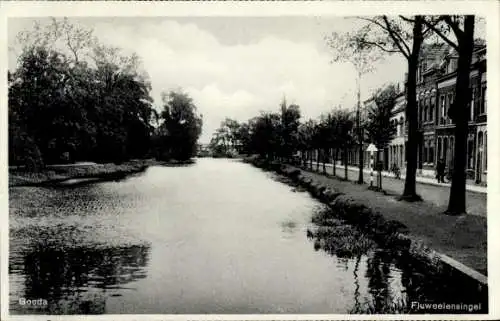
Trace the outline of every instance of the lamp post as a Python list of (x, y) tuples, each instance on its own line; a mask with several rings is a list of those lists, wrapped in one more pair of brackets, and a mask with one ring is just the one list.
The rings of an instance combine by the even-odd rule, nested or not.
[(370, 152), (370, 187), (373, 188), (373, 178), (374, 160), (373, 153), (377, 151), (378, 150), (375, 146), (374, 144), (370, 144), (367, 149), (368, 152)]

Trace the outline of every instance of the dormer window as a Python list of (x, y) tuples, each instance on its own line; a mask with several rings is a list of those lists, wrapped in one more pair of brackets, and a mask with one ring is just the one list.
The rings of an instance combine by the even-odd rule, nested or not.
[(448, 68), (447, 72), (450, 73), (454, 72), (456, 70), (457, 66), (457, 62), (455, 58), (450, 58), (448, 62)]

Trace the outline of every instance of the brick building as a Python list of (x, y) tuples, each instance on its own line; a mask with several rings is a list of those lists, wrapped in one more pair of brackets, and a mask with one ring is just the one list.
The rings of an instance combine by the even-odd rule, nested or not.
[[(438, 159), (444, 159), (448, 171), (452, 170), (454, 154), (454, 125), (448, 115), (448, 110), (453, 102), (455, 95), (456, 73), (458, 57), (454, 51), (447, 44), (433, 44), (423, 46), (417, 72), (418, 144), (417, 151), (417, 175), (435, 177), (435, 171)], [(482, 41), (477, 41), (474, 48), (470, 74), (471, 98), (468, 104), (469, 122), (467, 148), (467, 178), (478, 183), (486, 183), (487, 175), (487, 113), (486, 90), (486, 45)], [(397, 130), (395, 136), (384, 151), (379, 152), (379, 160), (383, 162), (384, 169), (389, 171), (393, 163), (397, 165), (404, 174), (406, 167), (406, 156), (408, 128), (408, 123), (405, 112), (406, 102), (405, 91), (397, 95), (391, 119)], [(367, 114), (376, 102), (372, 98), (363, 102), (360, 115), (361, 125), (367, 120)], [(348, 151), (348, 164), (357, 167), (359, 157), (358, 144)], [(369, 153), (364, 150), (364, 168), (369, 168)], [(356, 120), (356, 110), (352, 110), (352, 117)], [(357, 137), (357, 130), (356, 125), (353, 131)]]
[[(437, 160), (444, 159), (448, 171), (453, 168), (454, 148), (454, 125), (448, 115), (448, 110), (454, 101), (458, 56), (448, 45), (430, 45), (423, 48), (417, 72), (418, 141), (417, 158), (417, 174), (434, 177)], [(471, 99), (468, 105), (469, 123), (467, 149), (467, 171), (468, 179), (473, 179), (477, 183), (486, 182), (487, 168), (487, 149), (486, 82), (486, 47), (483, 42), (478, 41), (475, 46), (470, 73)], [(407, 137), (407, 122), (405, 118), (404, 107), (406, 103), (404, 95), (400, 95), (397, 99), (393, 112), (392, 119), (396, 125), (404, 127), (403, 135), (398, 127), (398, 132), (390, 144), (389, 161), (391, 165), (395, 160), (400, 168), (404, 170), (405, 156), (401, 162), (400, 151), (401, 148), (404, 156)], [(395, 146), (401, 146), (402, 139), (406, 140), (402, 148)]]
[(393, 164), (401, 169), (401, 170), (405, 168), (406, 146), (407, 137), (406, 114), (405, 116), (406, 100), (405, 93), (401, 92), (397, 97), (395, 101), (395, 105), (393, 111), (392, 110), (391, 122), (396, 128), (396, 132), (395, 136), (389, 144), (389, 149), (387, 165), (391, 168)]
[(417, 168), (418, 174), (426, 176), (433, 176), (436, 164), (436, 130), (436, 114), (438, 97), (437, 88), (437, 81), (442, 73), (441, 68), (443, 58), (450, 52), (449, 46), (441, 43), (428, 45), (422, 47), (417, 72), (417, 86), (416, 90), (417, 94), (418, 122), (418, 138), (417, 161)]
[[(486, 145), (487, 129), (486, 125), (487, 119), (486, 112), (486, 46), (479, 44), (475, 46), (470, 74), (471, 98), (468, 104), (468, 110), (469, 120), (467, 146), (467, 179), (474, 179), (477, 183), (486, 182), (487, 165), (486, 158)], [(455, 95), (456, 73), (458, 57), (454, 53), (450, 53), (443, 58), (442, 69), (443, 71), (436, 83), (438, 91), (439, 103), (439, 109), (435, 125), (437, 150), (436, 151), (436, 157), (444, 160), (448, 168), (453, 168), (454, 144), (454, 130), (455, 126), (448, 116), (448, 111), (454, 100)]]

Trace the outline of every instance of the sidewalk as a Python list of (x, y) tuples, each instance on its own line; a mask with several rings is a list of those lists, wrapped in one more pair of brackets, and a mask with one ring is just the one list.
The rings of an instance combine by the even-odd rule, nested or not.
[[(417, 193), (422, 197), (425, 202), (431, 203), (439, 208), (443, 213), (446, 209), (448, 204), (450, 189), (449, 184), (439, 184), (432, 180), (419, 177), (416, 184)], [(466, 194), (466, 209), (468, 214), (473, 215), (486, 217), (487, 213), (487, 192), (481, 192), (480, 188), (486, 189), (484, 187), (474, 186), (479, 188), (479, 191), (467, 189)], [(387, 192), (394, 195), (401, 195), (404, 189), (404, 179), (397, 179), (392, 175), (389, 174), (382, 179), (382, 188)], [(351, 181), (356, 181), (359, 174), (358, 168), (348, 166), (348, 179)], [(344, 166), (337, 165), (336, 170), (336, 176), (340, 178), (344, 178)], [(364, 180), (367, 187), (370, 183), (370, 174), (369, 170), (365, 169), (364, 174)], [(328, 174), (333, 174), (333, 164), (327, 164), (326, 169)], [(376, 184), (377, 175), (374, 171), (374, 184)], [(322, 163), (319, 167), (319, 172), (322, 173)], [(316, 164), (313, 164), (313, 169), (316, 170)]]
[[(487, 276), (487, 226), (486, 217), (475, 215), (450, 216), (443, 214), (442, 208), (430, 202), (416, 202), (412, 203), (396, 200), (395, 194), (387, 195), (369, 190), (366, 185), (359, 185), (352, 182), (358, 175), (349, 177), (352, 181), (344, 181), (337, 178), (332, 178), (313, 172), (301, 170), (302, 176), (312, 179), (322, 185), (341, 191), (353, 200), (381, 213), (386, 219), (399, 221), (407, 227), (411, 236), (423, 242), (426, 246), (455, 260)], [(437, 188), (442, 189), (447, 187), (434, 186)], [(336, 174), (345, 172), (341, 169)], [(428, 187), (435, 187), (430, 185), (424, 185)], [(475, 193), (482, 197), (484, 195)]]
[[(424, 176), (420, 176), (419, 177), (417, 173), (416, 181), (419, 183), (432, 185), (446, 187), (450, 188), (451, 184), (449, 183), (438, 183), (436, 179), (434, 178)], [(466, 190), (471, 192), (482, 193), (487, 194), (487, 187), (474, 184), (466, 184)], [(386, 171), (382, 171), (383, 177), (388, 177), (395, 178), (394, 174)], [(348, 166), (348, 170), (358, 172), (359, 168), (355, 166)], [(365, 175), (370, 175), (370, 169), (365, 168), (363, 171)], [(337, 165), (337, 171), (344, 170), (344, 165)], [(326, 166), (332, 168), (333, 168), (333, 163), (327, 163)], [(401, 179), (404, 180), (405, 178), (405, 174), (401, 173)], [(373, 173), (375, 181), (377, 172), (375, 170)], [(322, 167), (322, 163), (320, 163), (320, 170)], [(316, 164), (314, 162), (313, 167), (315, 168)]]

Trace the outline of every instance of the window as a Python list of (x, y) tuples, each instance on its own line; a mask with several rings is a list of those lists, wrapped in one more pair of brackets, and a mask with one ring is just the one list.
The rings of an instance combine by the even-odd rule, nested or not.
[(485, 132), (484, 135), (485, 135), (484, 140), (484, 150), (485, 166), (485, 172), (487, 169), (487, 132)]
[(457, 60), (454, 58), (450, 58), (450, 59), (448, 63), (448, 73), (451, 73), (455, 71), (457, 66)]
[(468, 169), (473, 169), (474, 167), (474, 143), (473, 139), (469, 139), (468, 142), (467, 148), (468, 160)]
[(445, 100), (445, 96), (443, 95), (441, 95), (440, 99), (441, 105), (441, 109), (440, 124), (444, 124), (445, 116), (445, 104), (446, 104)]
[(486, 106), (487, 102), (486, 95), (486, 85), (484, 84), (482, 85), (481, 94), (481, 99), (480, 110), (480, 114), (485, 114), (486, 112)]
[(431, 97), (430, 108), (430, 121), (433, 121), (434, 119), (434, 115), (435, 105), (436, 101), (435, 103), (435, 97)]
[(420, 101), (419, 106), (419, 124), (421, 124), (423, 120), (423, 103), (424, 102)]
[(452, 108), (453, 104), (453, 94), (449, 93), (451, 94), (448, 94), (448, 100), (446, 114), (446, 118), (449, 124), (451, 121), (451, 119), (449, 117), (449, 110)]
[(471, 122), (474, 118), (474, 101), (476, 90), (476, 89), (474, 86), (471, 91), (471, 98), (469, 106), (470, 111), (469, 112), (469, 119)]

